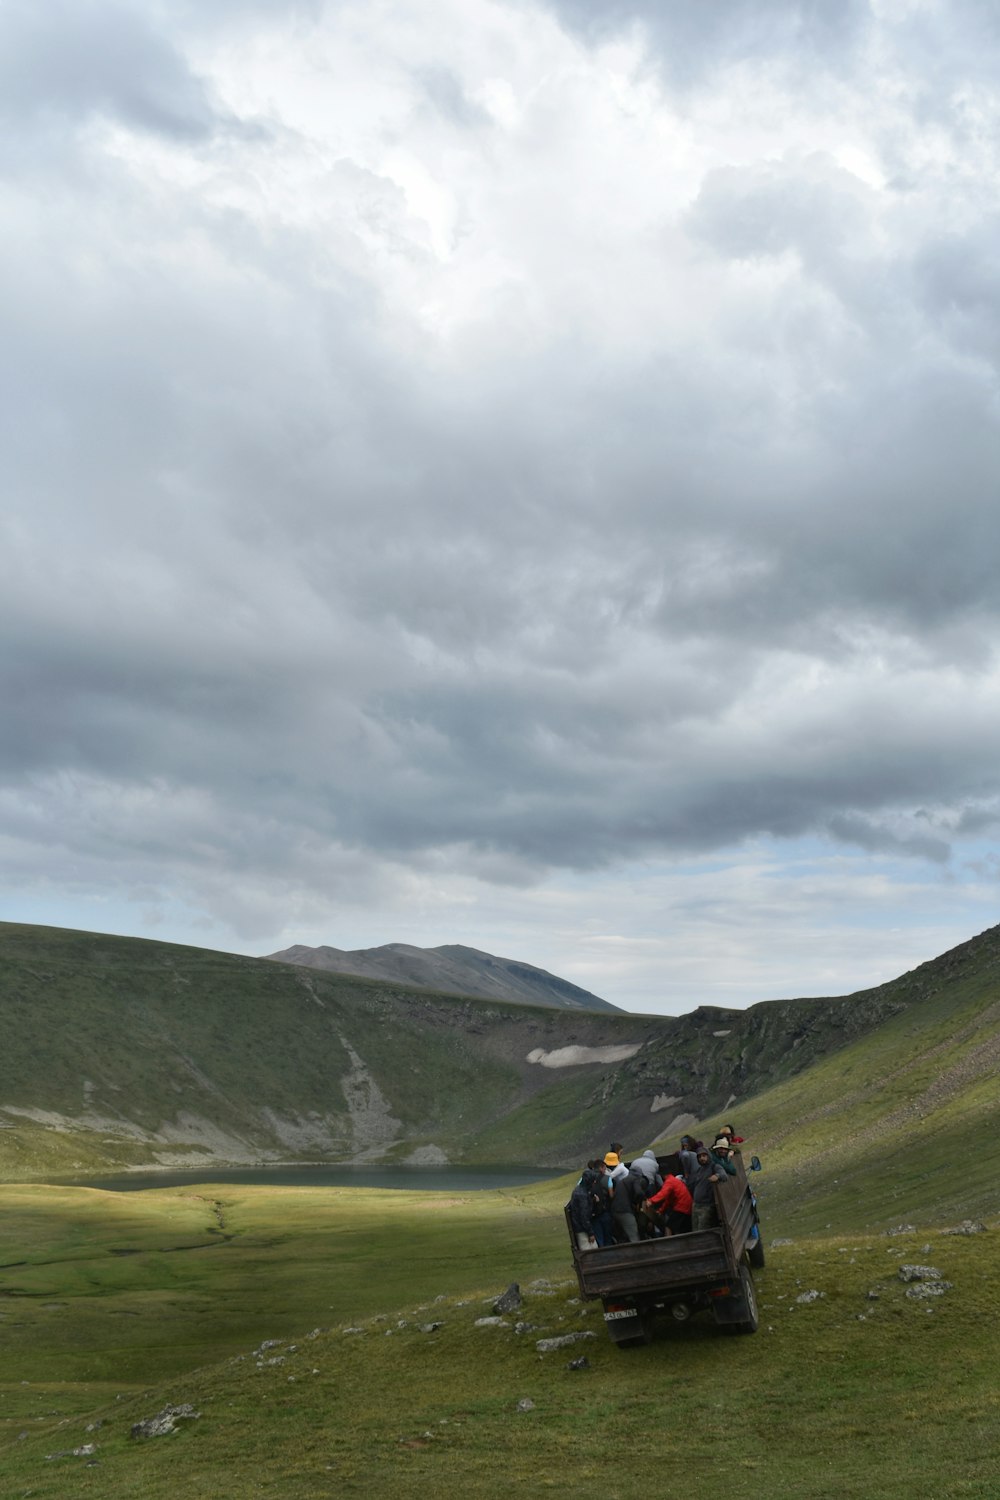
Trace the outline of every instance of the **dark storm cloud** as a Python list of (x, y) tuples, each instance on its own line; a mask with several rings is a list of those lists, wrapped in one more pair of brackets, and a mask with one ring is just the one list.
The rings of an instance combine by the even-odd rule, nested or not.
[[(724, 161), (713, 146), (686, 199), (667, 199), (655, 226), (601, 245), (605, 214), (554, 250), (536, 227), (539, 204), (566, 191), (562, 164), (522, 199), (532, 160), (503, 165), (500, 125), (523, 106), (466, 61), (413, 62), (391, 137), (392, 81), (355, 149), (389, 136), (388, 161), (351, 158), (337, 90), (323, 78), (313, 116), (261, 120), (258, 103), (210, 102), (246, 82), (252, 56), (203, 85), (182, 44), (132, 10), (92, 5), (55, 17), (17, 5), (6, 18), (21, 61), (9, 107), (25, 120), (111, 116), (137, 133), (120, 157), (77, 135), (86, 172), (40, 203), (23, 179), (0, 248), (7, 508), (0, 525), (3, 823), (27, 874), (62, 850), (84, 883), (119, 850), (138, 889), (155, 863), (219, 877), (212, 909), (227, 910), (225, 870), (258, 884), (378, 887), (364, 859), (425, 863), (438, 852), (493, 879), (527, 882), (546, 870), (819, 833), (868, 849), (943, 861), (956, 834), (989, 820), (996, 797), (997, 387), (993, 202), (949, 178), (904, 191), (858, 176), (823, 142)], [(677, 6), (641, 13), (688, 82), (754, 48), (791, 60), (854, 55), (868, 7), (763, 6), (753, 25), (739, 9)], [(459, 205), (428, 230), (450, 173), (467, 174)], [(227, 11), (214, 6), (202, 22), (225, 52)], [(461, 277), (479, 213), (485, 224), (467, 287)], [(151, 131), (167, 143), (146, 157), (137, 136)], [(309, 69), (296, 53), (293, 103)], [(234, 113), (248, 130), (212, 135)], [(265, 13), (240, 7), (249, 32)], [(639, 282), (638, 315), (622, 299)]]
[(26, 0), (9, 0), (0, 13), (0, 114), (22, 131), (27, 123), (36, 128), (53, 119), (85, 117), (92, 113), (111, 115), (131, 126), (192, 140), (207, 136), (215, 118), (203, 85), (193, 76), (172, 44), (147, 21), (141, 8), (126, 4), (110, 4), (105, 0), (56, 0), (41, 7)]

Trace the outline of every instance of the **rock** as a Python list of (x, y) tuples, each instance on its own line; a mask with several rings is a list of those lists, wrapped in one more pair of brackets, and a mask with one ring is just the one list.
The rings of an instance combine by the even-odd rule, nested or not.
[(778, 1237), (769, 1240), (769, 1249), (791, 1246), (795, 1243), (791, 1238)]
[(898, 1267), (898, 1279), (903, 1282), (927, 1282), (940, 1281), (942, 1277), (941, 1271), (934, 1267), (923, 1265), (903, 1264)]
[(493, 1312), (499, 1315), (518, 1311), (522, 1305), (522, 1300), (519, 1283), (512, 1283), (493, 1303)]
[(941, 1280), (937, 1281), (924, 1281), (907, 1288), (906, 1297), (916, 1299), (926, 1299), (940, 1296), (953, 1289), (953, 1284), (947, 1281)]
[(802, 1293), (796, 1298), (796, 1302), (800, 1304), (810, 1304), (824, 1297), (826, 1293), (813, 1289)]
[(498, 1316), (485, 1316), (475, 1320), (474, 1327), (492, 1327), (509, 1328), (511, 1324), (505, 1319)]
[(514, 1329), (515, 1334), (521, 1335), (536, 1331), (540, 1325), (525, 1321), (520, 1321), (515, 1324)]
[(965, 1220), (960, 1225), (943, 1230), (942, 1233), (946, 1235), (961, 1235), (966, 1236), (979, 1233), (986, 1232), (987, 1226), (983, 1223), (979, 1221)]
[(342, 1332), (347, 1335), (363, 1334), (364, 1329), (358, 1326), (351, 1326), (343, 1329)]
[(889, 1228), (884, 1233), (890, 1237), (906, 1234), (915, 1233), (915, 1227), (911, 1225), (900, 1225), (895, 1227)]
[(527, 1412), (535, 1409), (535, 1404), (531, 1398), (521, 1398), (517, 1403), (516, 1410), (519, 1412)]
[(427, 1334), (432, 1333), (444, 1326), (443, 1321), (433, 1321), (419, 1325), (419, 1332)]
[(569, 1362), (566, 1368), (572, 1371), (590, 1369), (590, 1364), (589, 1359), (585, 1356), (582, 1356)]
[[(169, 1404), (153, 1417), (133, 1424), (130, 1430), (130, 1438), (148, 1438), (168, 1434), (175, 1430), (177, 1422), (183, 1420), (197, 1420), (201, 1414), (195, 1411), (189, 1403), (176, 1406)], [(273, 1342), (269, 1347), (274, 1347)]]
[(582, 1340), (596, 1338), (594, 1331), (586, 1330), (571, 1333), (555, 1337), (538, 1340), (535, 1346), (538, 1352), (544, 1353), (568, 1347)]

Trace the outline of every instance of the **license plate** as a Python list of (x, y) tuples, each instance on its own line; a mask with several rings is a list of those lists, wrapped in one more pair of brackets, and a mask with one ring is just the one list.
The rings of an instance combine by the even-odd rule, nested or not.
[(617, 1320), (639, 1316), (635, 1309), (622, 1309), (624, 1310), (608, 1311), (604, 1312), (604, 1319), (607, 1321)]

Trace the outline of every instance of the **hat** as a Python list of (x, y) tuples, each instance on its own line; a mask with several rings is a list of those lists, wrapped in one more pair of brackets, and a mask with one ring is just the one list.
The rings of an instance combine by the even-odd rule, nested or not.
[(613, 1152), (608, 1152), (603, 1159), (606, 1166), (615, 1167), (619, 1164), (619, 1156)]
[(731, 1149), (731, 1144), (726, 1136), (719, 1136), (714, 1143), (712, 1150), (727, 1150)]

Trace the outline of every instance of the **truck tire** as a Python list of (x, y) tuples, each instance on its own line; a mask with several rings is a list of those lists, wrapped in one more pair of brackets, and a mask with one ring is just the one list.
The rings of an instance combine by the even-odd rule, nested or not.
[(740, 1285), (740, 1296), (746, 1315), (730, 1325), (734, 1334), (751, 1334), (757, 1331), (759, 1323), (753, 1276), (748, 1266), (741, 1266), (739, 1275)]
[(749, 1244), (746, 1251), (749, 1264), (756, 1270), (763, 1269), (765, 1265), (765, 1251), (758, 1227), (757, 1235)]
[(653, 1336), (653, 1313), (638, 1311), (636, 1316), (605, 1322), (610, 1339), (617, 1347), (624, 1349), (637, 1347), (651, 1343)]
[(736, 1282), (731, 1284), (730, 1295), (716, 1302), (713, 1309), (716, 1322), (724, 1332), (733, 1335), (755, 1333), (758, 1327), (758, 1312), (752, 1273), (746, 1264), (741, 1264)]

